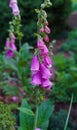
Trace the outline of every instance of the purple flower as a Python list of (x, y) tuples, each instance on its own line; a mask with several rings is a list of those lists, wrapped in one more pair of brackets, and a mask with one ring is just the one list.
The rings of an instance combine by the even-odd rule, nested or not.
[(45, 38), (44, 37), (45, 42), (49, 43), (47, 42), (49, 42), (49, 38), (47, 34)]
[(40, 49), (43, 49), (44, 47), (44, 43), (42, 39), (38, 39), (37, 43), (37, 47)]
[(51, 81), (48, 79), (42, 79), (42, 86), (41, 84), (42, 88), (46, 88), (47, 90), (51, 90), (50, 89), (52, 85)]
[(16, 3), (17, 5), (17, 0), (10, 0), (10, 2), (9, 6), (12, 7), (12, 5)]
[(5, 46), (7, 51), (6, 54), (7, 57), (10, 58), (14, 56), (14, 51), (16, 51), (15, 40), (14, 34), (11, 35), (11, 40), (6, 39), (8, 40), (6, 40), (6, 45)]
[(44, 28), (41, 28), (40, 31), (40, 33), (44, 33)]
[(18, 97), (17, 96), (13, 96), (12, 99), (14, 102), (18, 102)]
[(49, 27), (47, 26), (45, 26), (45, 32), (48, 34), (51, 32)]
[(46, 67), (51, 68), (53, 63), (49, 55), (47, 55), (43, 57), (44, 65), (45, 63)]
[(38, 71), (39, 71), (39, 59), (37, 55), (34, 55), (34, 56), (32, 60), (31, 67), (31, 71), (34, 73)]
[(48, 68), (46, 68), (44, 64), (40, 63), (40, 69), (41, 75), (43, 79), (47, 79), (50, 78), (51, 74)]
[(44, 44), (43, 49), (42, 48), (40, 54), (43, 55), (48, 55), (49, 52), (47, 46), (45, 45)]
[(9, 5), (12, 9), (13, 15), (19, 15), (20, 12), (17, 4), (17, 0), (10, 0), (10, 5)]
[(33, 74), (31, 83), (34, 85), (41, 85), (41, 75), (39, 70), (37, 73)]

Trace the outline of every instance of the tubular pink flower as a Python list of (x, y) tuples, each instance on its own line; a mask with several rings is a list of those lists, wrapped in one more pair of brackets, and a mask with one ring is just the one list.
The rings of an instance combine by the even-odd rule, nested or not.
[(47, 79), (50, 78), (51, 74), (48, 68), (46, 68), (44, 64), (40, 63), (40, 68), (41, 76), (43, 79)]
[(16, 3), (17, 5), (17, 0), (10, 0), (10, 2), (9, 6), (12, 7), (12, 5)]
[(11, 37), (11, 38), (10, 42), (9, 40), (6, 40), (6, 45), (5, 46), (7, 50), (6, 55), (9, 59), (10, 58), (14, 56), (14, 51), (16, 51), (15, 40), (14, 33)]
[(42, 85), (41, 85), (43, 88), (50, 89), (52, 85), (52, 84), (49, 79), (42, 79)]
[(39, 71), (32, 76), (32, 81), (30, 82), (34, 85), (41, 85), (41, 75)]
[(48, 34), (51, 32), (49, 27), (47, 26), (45, 26), (45, 32)]
[(9, 5), (12, 9), (13, 16), (14, 15), (19, 15), (20, 12), (17, 4), (17, 0), (10, 0), (10, 5)]
[(33, 60), (32, 58), (31, 69), (32, 72), (36, 72), (39, 71), (39, 59), (37, 55), (34, 55)]
[(7, 50), (10, 46), (10, 40), (8, 39), (7, 38), (5, 46)]
[(46, 67), (51, 68), (53, 63), (49, 55), (47, 55), (43, 57), (43, 60)]
[(43, 50), (42, 48), (40, 54), (43, 55), (48, 55), (49, 52), (47, 47), (44, 43)]
[(44, 28), (41, 28), (40, 31), (40, 33), (44, 33)]
[(7, 58), (11, 58), (15, 55), (14, 54), (12, 50), (8, 50), (6, 53)]
[(47, 42), (49, 42), (49, 38), (47, 34), (45, 38), (44, 37), (45, 42), (49, 43)]
[(40, 49), (43, 49), (44, 47), (44, 43), (42, 39), (38, 39), (37, 43), (37, 47)]

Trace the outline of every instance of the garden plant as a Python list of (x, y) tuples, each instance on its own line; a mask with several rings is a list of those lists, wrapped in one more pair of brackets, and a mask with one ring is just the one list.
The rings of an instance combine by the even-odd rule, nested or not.
[[(7, 39), (6, 40), (5, 46), (5, 50), (0, 58), (1, 60), (0, 64), (1, 64), (0, 80), (1, 80), (0, 84), (1, 88), (4, 92), (7, 95), (12, 96), (12, 100), (16, 102), (16, 103), (19, 102), (20, 107), (16, 105), (18, 112), (19, 110), (19, 123), (17, 127), (15, 124), (15, 119), (14, 121), (13, 117), (8, 115), (8, 119), (7, 118), (2, 118), (1, 127), (3, 128), (0, 128), (2, 130), (6, 130), (6, 128), (10, 126), (10, 130), (15, 130), (15, 126), (19, 130), (45, 130), (49, 129), (48, 125), (49, 123), (49, 119), (52, 114), (54, 110), (54, 101), (49, 98), (52, 88), (54, 84), (53, 82), (54, 68), (53, 57), (52, 53), (50, 54), (48, 47), (50, 42), (49, 35), (51, 32), (48, 22), (47, 18), (47, 14), (44, 8), (48, 8), (52, 6), (52, 4), (50, 0), (46, 0), (41, 4), (40, 9), (35, 9), (35, 13), (36, 12), (38, 17), (37, 24), (37, 32), (34, 33), (37, 39), (36, 45), (35, 49), (34, 49), (26, 43), (22, 44), (23, 33), (21, 31), (21, 26), (22, 28), (21, 22), (21, 18), (20, 11), (19, 9), (17, 0), (10, 0), (9, 5), (12, 10), (12, 19), (9, 23), (9, 27), (8, 31), (9, 35)], [(67, 129), (69, 117), (72, 105), (73, 99), (73, 94), (72, 96), (69, 109), (66, 120), (63, 127), (61, 127), (65, 130)], [(4, 112), (5, 105), (1, 103), (2, 108)], [(10, 109), (6, 109), (5, 111), (8, 111), (10, 115), (11, 115)], [(5, 120), (10, 120), (10, 122), (9, 123), (4, 121)], [(17, 42), (19, 45), (17, 49), (16, 42)], [(2, 115), (7, 115), (6, 113)], [(7, 105), (6, 108), (8, 108)], [(31, 75), (30, 73), (31, 70)]]

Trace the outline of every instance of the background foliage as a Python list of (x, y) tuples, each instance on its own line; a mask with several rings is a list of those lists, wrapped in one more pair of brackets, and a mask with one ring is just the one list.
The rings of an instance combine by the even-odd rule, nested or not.
[[(36, 42), (36, 37), (34, 37), (34, 34), (36, 31), (37, 30), (36, 27), (37, 16), (35, 12), (35, 8), (41, 7), (40, 6), (40, 2), (41, 4), (43, 0), (38, 0), (36, 3), (36, 0), (29, 0), (24, 2), (24, 0), (20, 0), (18, 1), (21, 12), (22, 20), (22, 30), (24, 34), (24, 38), (23, 40), (31, 44), (32, 45), (34, 45)], [(53, 4), (51, 8), (49, 9), (47, 9), (48, 15), (49, 13), (48, 17), (50, 25), (49, 25), (52, 31), (52, 34), (55, 34), (57, 32), (61, 32), (62, 29), (65, 29), (65, 21), (69, 14), (71, 10), (71, 0), (54, 0), (56, 1), (52, 0), (51, 0), (52, 4)], [(0, 38), (0, 49), (4, 46), (6, 37), (8, 36), (8, 33), (7, 33), (9, 25), (8, 24), (9, 21), (11, 17), (10, 18), (11, 13), (11, 9), (8, 8), (9, 3), (7, 2), (9, 1), (2, 2), (4, 1), (0, 1), (0, 14), (3, 14), (0, 17), (0, 33), (1, 31)]]

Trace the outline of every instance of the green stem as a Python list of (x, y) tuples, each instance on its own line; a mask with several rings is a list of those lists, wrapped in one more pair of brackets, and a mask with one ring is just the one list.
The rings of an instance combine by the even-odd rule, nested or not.
[(72, 107), (73, 99), (73, 93), (71, 99), (71, 100), (68, 113), (67, 118), (65, 123), (64, 130), (68, 129), (67, 128), (68, 123), (71, 111)]
[(35, 119), (34, 126), (34, 130), (37, 128), (37, 124), (38, 114), (38, 102), (39, 94), (39, 90), (37, 90), (36, 93), (36, 108)]

